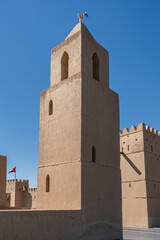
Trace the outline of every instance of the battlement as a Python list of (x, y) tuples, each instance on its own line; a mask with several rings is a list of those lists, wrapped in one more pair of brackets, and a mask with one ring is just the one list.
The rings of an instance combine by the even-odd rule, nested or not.
[(124, 128), (123, 131), (124, 132), (120, 131), (120, 151), (125, 153), (128, 154), (135, 152), (146, 151), (152, 153), (156, 155), (160, 155), (160, 147), (159, 149), (160, 143), (160, 132), (159, 132), (153, 128), (151, 128), (143, 123), (141, 123), (136, 127), (132, 125), (130, 128), (130, 131), (128, 128)]
[(159, 133), (156, 129), (155, 131), (154, 128), (150, 128), (147, 124), (147, 126), (143, 123), (139, 123), (137, 127), (136, 128), (133, 124), (130, 128), (131, 129), (125, 128), (124, 127), (123, 131), (120, 131), (120, 137), (126, 135), (132, 134), (140, 131), (144, 131), (154, 134), (158, 136), (160, 136), (160, 131)]
[(17, 178), (17, 182), (20, 183), (28, 183), (29, 181), (30, 180), (18, 179)]
[(157, 131), (159, 130), (154, 130), (154, 128), (150, 128), (149, 126), (146, 126), (146, 131), (147, 131), (154, 134), (158, 136), (160, 136), (160, 132)]
[(30, 188), (29, 187), (28, 192), (33, 192), (31, 193), (36, 192), (37, 192), (37, 188)]
[(17, 180), (15, 179), (10, 179), (5, 181), (8, 183), (15, 182)]
[(28, 185), (29, 181), (30, 180), (18, 179), (10, 179), (5, 181), (8, 183), (11, 183), (15, 182), (20, 183), (27, 183)]

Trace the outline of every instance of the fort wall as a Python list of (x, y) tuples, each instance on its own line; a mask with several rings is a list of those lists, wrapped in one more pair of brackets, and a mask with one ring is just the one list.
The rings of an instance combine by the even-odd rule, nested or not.
[(10, 207), (27, 208), (31, 208), (35, 209), (36, 207), (37, 193), (37, 189), (35, 188), (29, 188), (29, 182), (28, 180), (24, 180), (12, 179), (6, 181), (6, 192), (7, 196), (6, 207)]
[[(121, 162), (122, 184), (122, 204), (123, 222), (123, 226), (132, 227), (148, 227), (147, 206), (147, 195), (146, 191), (145, 170), (144, 145), (144, 131), (145, 127), (143, 123), (137, 126), (137, 129), (135, 126), (131, 126), (130, 130), (126, 128), (124, 128), (123, 132), (120, 132), (120, 142)], [(141, 218), (139, 215), (140, 212)]]
[(36, 240), (34, 239), (43, 240), (45, 239), (50, 240), (56, 239), (63, 240), (69, 240), (74, 239), (82, 235), (81, 222), (81, 212), (79, 211), (37, 211), (33, 210), (29, 211), (19, 210), (15, 211), (15, 210), (10, 211), (6, 210), (4, 211), (0, 211), (0, 224), (1, 228), (0, 235), (0, 239), (7, 240), (15, 240), (13, 239), (22, 240)]
[(99, 222), (95, 222), (91, 224), (87, 224), (83, 211), (79, 210), (69, 210), (65, 211), (61, 210), (56, 211), (54, 210), (43, 210), (39, 211), (35, 210), (14, 210), (10, 211), (6, 210), (4, 211), (0, 210), (0, 224), (1, 228), (0, 235), (0, 239), (7, 240), (23, 240), (36, 240), (34, 239), (43, 240), (45, 239), (50, 240), (73, 240), (77, 239), (90, 240), (113, 239), (121, 239), (121, 228), (113, 223), (108, 223), (107, 221)]
[(14, 179), (10, 179), (12, 180), (7, 180), (6, 183), (6, 194), (8, 195), (7, 197), (7, 201), (6, 205), (11, 207), (15, 207), (16, 189), (15, 191), (16, 187), (16, 180)]
[(37, 193), (37, 188), (29, 188), (27, 192), (26, 190), (23, 194), (23, 206), (27, 208), (36, 209)]
[(147, 227), (160, 226), (160, 184), (160, 174), (159, 176), (160, 168), (160, 133), (152, 128), (151, 128), (143, 123), (140, 123), (137, 127), (131, 126), (130, 130), (126, 128), (120, 132), (120, 144), (121, 160), (122, 182), (122, 194), (123, 222), (124, 226), (131, 227)]
[(148, 126), (146, 126), (146, 130), (144, 132), (144, 141), (145, 155), (146, 175), (147, 196), (148, 212), (148, 216), (149, 226), (151, 227), (156, 226), (160, 226), (160, 132), (151, 128)]

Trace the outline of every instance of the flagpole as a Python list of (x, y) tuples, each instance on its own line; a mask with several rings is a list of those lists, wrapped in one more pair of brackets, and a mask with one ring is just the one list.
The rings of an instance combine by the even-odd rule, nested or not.
[(16, 179), (16, 169), (15, 171), (15, 181)]

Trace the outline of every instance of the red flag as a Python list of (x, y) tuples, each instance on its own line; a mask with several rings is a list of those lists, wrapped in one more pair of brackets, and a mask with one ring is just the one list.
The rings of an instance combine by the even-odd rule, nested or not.
[(15, 167), (11, 169), (8, 173), (15, 172), (16, 172), (16, 167)]

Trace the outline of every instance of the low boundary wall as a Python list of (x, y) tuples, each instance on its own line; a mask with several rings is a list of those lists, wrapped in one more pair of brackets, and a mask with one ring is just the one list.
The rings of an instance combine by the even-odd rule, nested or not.
[(82, 235), (81, 223), (81, 211), (54, 211), (48, 210), (50, 211), (44, 211), (26, 210), (28, 211), (20, 210), (14, 210), (10, 211), (6, 210), (4, 211), (0, 211), (0, 239), (7, 240), (59, 240), (63, 239), (68, 240), (76, 239)]
[(96, 222), (85, 226), (85, 218), (82, 210), (46, 210), (0, 210), (0, 240), (81, 240), (79, 239), (88, 240), (118, 240), (122, 239), (122, 231), (121, 226), (117, 226), (111, 223), (103, 222)]

